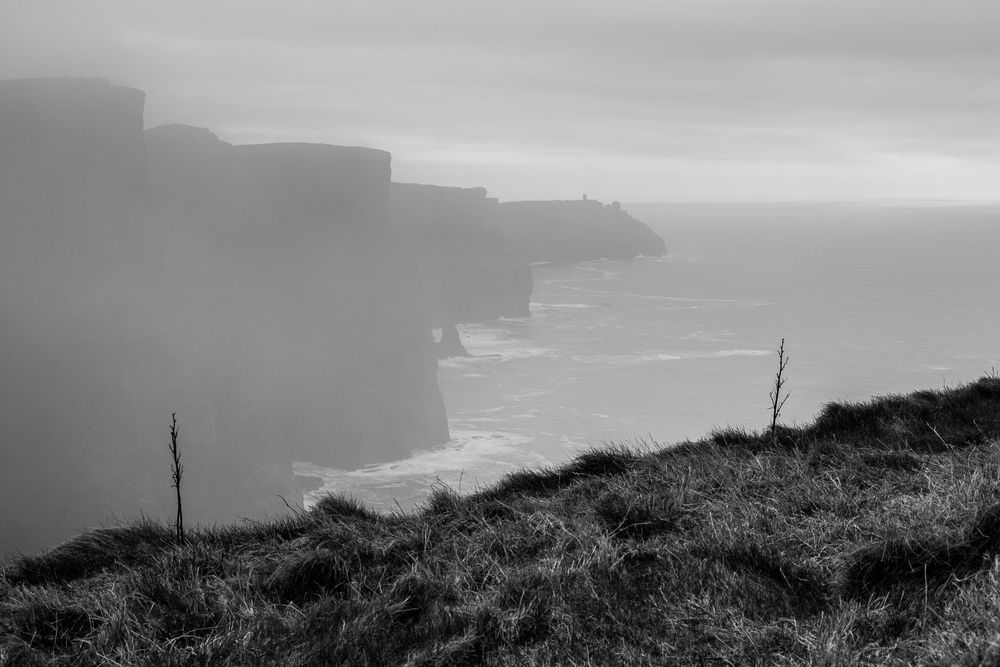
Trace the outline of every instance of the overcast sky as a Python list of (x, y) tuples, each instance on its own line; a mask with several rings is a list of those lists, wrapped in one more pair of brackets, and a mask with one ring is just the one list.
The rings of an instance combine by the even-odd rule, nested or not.
[(310, 141), (381, 148), (392, 152), (394, 180), (485, 187), (500, 199), (593, 197), (626, 201), (908, 199), (1000, 200), (1000, 3), (995, 0), (671, 0), (629, 1), (459, 0), (382, 1), (124, 0), (0, 0), (0, 79), (45, 76), (99, 76), (147, 91), (146, 127), (177, 121), (210, 128), (231, 143)]

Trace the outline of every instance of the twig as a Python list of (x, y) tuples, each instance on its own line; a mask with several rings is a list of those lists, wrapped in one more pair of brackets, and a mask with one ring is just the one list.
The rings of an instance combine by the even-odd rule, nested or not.
[(770, 427), (771, 436), (774, 437), (776, 432), (777, 424), (782, 409), (790, 394), (786, 393), (782, 398), (782, 390), (787, 380), (784, 376), (784, 372), (789, 362), (789, 358), (784, 351), (784, 338), (782, 338), (780, 345), (777, 351), (779, 356), (779, 362), (774, 382), (774, 386), (769, 395), (771, 402), (771, 409), (772, 417)]
[(172, 474), (172, 485), (175, 489), (176, 493), (176, 515), (175, 524), (176, 538), (179, 544), (185, 544), (185, 534), (183, 521), (182, 498), (180, 488), (184, 468), (181, 462), (181, 458), (178, 446), (178, 438), (179, 432), (176, 417), (176, 413), (172, 413), (172, 421), (170, 429), (171, 438), (170, 451), (172, 458), (171, 472)]

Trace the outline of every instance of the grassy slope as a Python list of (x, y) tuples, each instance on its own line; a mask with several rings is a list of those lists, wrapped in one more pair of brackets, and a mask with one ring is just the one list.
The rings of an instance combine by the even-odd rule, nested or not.
[(701, 441), (643, 455), (618, 446), (591, 452), (558, 470), (517, 473), (469, 498), (439, 489), (419, 515), (379, 516), (349, 500), (330, 496), (311, 511), (260, 524), (196, 530), (185, 547), (173, 545), (170, 528), (150, 523), (91, 532), (41, 555), (20, 558), (0, 577), (0, 661), (9, 664), (340, 664), (736, 664), (1000, 664), (1000, 410), (1000, 378), (990, 377), (957, 389), (876, 399), (863, 405), (830, 404), (811, 427), (781, 430), (777, 438), (734, 431), (716, 433)]

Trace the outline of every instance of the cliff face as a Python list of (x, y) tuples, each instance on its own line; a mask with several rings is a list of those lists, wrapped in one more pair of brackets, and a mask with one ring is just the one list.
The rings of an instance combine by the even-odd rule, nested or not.
[(600, 201), (583, 199), (572, 201), (536, 201), (506, 202), (499, 205), (497, 227), (502, 236), (531, 261), (577, 261), (603, 258), (616, 259), (630, 259), (640, 256), (662, 256), (666, 251), (664, 241), (648, 227), (622, 210), (618, 204), (604, 205)]
[(143, 204), (146, 182), (142, 118), (144, 96), (140, 91), (114, 87), (103, 81), (44, 80), (0, 82), (0, 417), (0, 550), (41, 546), (104, 519), (110, 511), (137, 512), (148, 490), (139, 474), (125, 481), (118, 473), (142, 449), (155, 461), (170, 405), (162, 405), (149, 426), (156, 439), (144, 442), (130, 411), (134, 406), (121, 360), (141, 361), (136, 340), (143, 337), (145, 303), (135, 296), (156, 286), (155, 272), (134, 222), (148, 213)]
[(436, 384), (435, 354), (429, 329), (415, 310), (411, 278), (399, 269), (402, 250), (389, 234), (389, 154), (380, 151), (308, 145), (232, 147), (205, 131), (173, 126), (142, 133), (143, 94), (95, 80), (0, 83), (0, 470), (0, 552), (36, 549), (113, 518), (140, 513), (169, 518), (172, 507), (167, 448), (170, 413), (177, 411), (185, 473), (183, 490), (188, 521), (220, 521), (281, 511), (280, 495), (296, 500), (290, 464), (296, 458), (342, 467), (395, 458), (448, 438), (443, 402)]
[(532, 283), (530, 268), (523, 256), (510, 247), (494, 228), (498, 206), (496, 199), (487, 197), (486, 189), (446, 187), (428, 185), (393, 183), (390, 190), (393, 229), (415, 258), (421, 289), (421, 299), (433, 325), (439, 328), (454, 323), (527, 316)]
[(108, 81), (88, 79), (38, 79), (30, 80), (0, 81), (0, 157), (0, 191), (5, 194), (5, 211), (9, 210), (9, 202), (33, 201), (36, 209), (44, 198), (52, 207), (71, 201), (75, 207), (85, 202), (96, 205), (95, 199), (113, 194), (122, 197), (132, 196), (145, 180), (145, 149), (142, 135), (145, 94), (138, 90), (113, 86)]
[(268, 377), (274, 381), (272, 397), (294, 456), (328, 466), (347, 467), (399, 458), (416, 449), (448, 440), (443, 400), (436, 381), (436, 358), (431, 337), (414, 290), (416, 284), (403, 247), (391, 233), (389, 214), (390, 154), (369, 149), (300, 145), (237, 146), (236, 150), (240, 239), (236, 273), (253, 289), (247, 294), (265, 310), (274, 344), (267, 344)]
[(147, 132), (154, 188), (171, 221), (166, 226), (185, 241), (179, 257), (199, 258), (176, 273), (189, 292), (205, 292), (205, 284), (218, 288), (212, 305), (204, 310), (212, 315), (227, 309), (215, 336), (225, 348), (242, 343), (240, 358), (250, 359), (265, 381), (261, 401), (274, 414), (291, 458), (344, 468), (397, 458), (448, 439), (443, 400), (437, 386), (433, 341), (416, 303), (413, 276), (407, 273), (403, 249), (391, 233), (389, 219), (390, 154), (377, 150), (304, 144), (230, 146), (203, 130), (170, 125)]

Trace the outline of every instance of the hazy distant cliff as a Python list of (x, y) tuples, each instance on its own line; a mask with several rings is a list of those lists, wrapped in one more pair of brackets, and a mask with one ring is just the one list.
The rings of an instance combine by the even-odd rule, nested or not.
[(391, 187), (391, 209), (394, 230), (416, 258), (425, 309), (437, 327), (451, 323), (527, 316), (532, 283), (530, 268), (524, 257), (512, 249), (494, 228), (498, 206), (496, 199), (487, 197), (485, 188), (461, 188), (414, 184), (393, 183)]
[(583, 199), (563, 201), (526, 201), (501, 203), (498, 210), (497, 227), (501, 234), (530, 261), (576, 261), (602, 258), (629, 259), (639, 256), (659, 256), (666, 253), (664, 241), (648, 227), (622, 210), (618, 204), (604, 205), (600, 201)]
[(142, 132), (143, 93), (91, 80), (0, 82), (0, 475), (0, 550), (37, 548), (118, 514), (165, 514), (170, 502), (166, 446), (170, 413), (177, 410), (186, 472), (185, 508), (192, 520), (222, 520), (277, 511), (280, 494), (295, 500), (290, 462), (297, 457), (342, 467), (395, 458), (448, 438), (430, 331), (416, 311), (412, 277), (399, 269), (404, 251), (389, 232), (389, 155), (381, 151), (310, 145), (230, 146), (206, 131), (176, 126)]
[[(206, 248), (226, 265), (225, 275), (211, 283), (233, 280), (240, 288), (224, 295), (253, 317), (253, 357), (268, 377), (267, 403), (274, 407), (293, 457), (342, 468), (405, 456), (410, 450), (448, 440), (447, 428), (429, 331), (414, 297), (416, 286), (403, 261), (405, 250), (391, 232), (389, 216), (390, 155), (384, 151), (306, 144), (230, 146), (199, 129), (172, 126), (148, 131), (151, 169), (169, 211), (175, 201), (182, 207), (171, 213), (180, 224), (195, 222), (196, 248)], [(207, 194), (200, 184), (201, 176), (213, 185)], [(200, 167), (207, 154), (215, 164)]]
[[(152, 489), (140, 475), (119, 474), (126, 469), (139, 470), (134, 459), (144, 450), (153, 470), (162, 461), (157, 452), (171, 408), (166, 402), (153, 414), (135, 414), (136, 400), (145, 392), (131, 383), (143, 373), (142, 360), (157, 358), (163, 346), (140, 344), (156, 326), (150, 315), (156, 298), (142, 298), (158, 285), (155, 257), (135, 222), (145, 218), (146, 156), (142, 133), (143, 93), (98, 80), (0, 81), (0, 411), (0, 550), (17, 547), (34, 548), (103, 520), (110, 511), (138, 511)], [(137, 424), (149, 418), (148, 430)]]
[(30, 203), (34, 210), (46, 205), (51, 209), (72, 197), (75, 205), (113, 194), (124, 196), (133, 195), (145, 180), (145, 148), (142, 135), (145, 94), (139, 90), (113, 86), (108, 81), (88, 79), (0, 80), (0, 190), (4, 195), (5, 223), (17, 222), (8, 213), (14, 205)]

